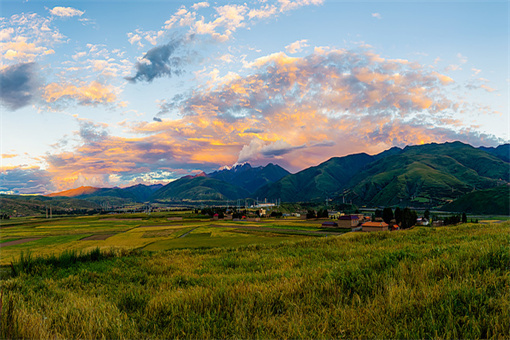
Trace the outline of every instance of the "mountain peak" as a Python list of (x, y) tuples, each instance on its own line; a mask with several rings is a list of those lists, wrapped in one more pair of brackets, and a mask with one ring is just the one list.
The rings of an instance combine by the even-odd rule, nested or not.
[(184, 178), (192, 178), (203, 177), (207, 177), (206, 173), (202, 171), (202, 172), (199, 173), (195, 175), (188, 175), (181, 177)]

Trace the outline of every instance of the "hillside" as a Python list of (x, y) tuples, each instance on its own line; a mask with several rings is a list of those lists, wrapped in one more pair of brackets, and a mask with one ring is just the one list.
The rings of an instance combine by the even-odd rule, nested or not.
[(236, 166), (230, 169), (220, 170), (207, 175), (208, 177), (224, 181), (233, 185), (239, 186), (251, 193), (255, 192), (258, 189), (263, 186), (277, 181), (289, 174), (289, 172), (278, 165), (270, 163), (263, 167), (251, 167), (251, 164), (246, 163), (245, 164)]
[(105, 200), (107, 197), (109, 201), (114, 201), (120, 204), (131, 202), (144, 202), (150, 200), (153, 193), (164, 186), (160, 184), (150, 185), (140, 184), (124, 188), (109, 188), (81, 187), (47, 195), (47, 197), (71, 197), (89, 200), (98, 201)]
[(510, 187), (507, 185), (502, 185), (495, 188), (484, 190), (475, 191), (462, 196), (451, 203), (444, 206), (440, 209), (447, 211), (458, 212), (464, 212), (474, 214), (500, 214), (510, 216)]
[(101, 188), (83, 187), (54, 194), (48, 196), (66, 196), (90, 200), (99, 203), (108, 200), (118, 205), (131, 202), (145, 202), (150, 200), (171, 201), (221, 201), (248, 198), (255, 198), (272, 200), (279, 199), (284, 202), (323, 202), (327, 199), (335, 199), (363, 206), (384, 206), (393, 205), (431, 207), (439, 207), (475, 190), (483, 190), (495, 187), (510, 181), (510, 164), (505, 160), (510, 144), (502, 145), (496, 148), (477, 148), (458, 142), (451, 143), (419, 145), (402, 148), (394, 147), (379, 154), (371, 156), (364, 153), (333, 158), (323, 163), (292, 174), (278, 165), (270, 164), (264, 167), (252, 167), (247, 163), (208, 174), (202, 173), (195, 176), (186, 176), (168, 184), (164, 187), (139, 185), (126, 188)]
[(335, 157), (317, 166), (306, 169), (295, 174), (288, 175), (275, 183), (267, 185), (258, 190), (254, 195), (255, 197), (273, 199), (280, 199), (285, 202), (321, 201), (333, 196), (340, 194), (350, 179), (358, 172), (374, 160), (372, 156), (362, 153), (343, 157)]
[(99, 188), (88, 186), (83, 186), (73, 189), (66, 190), (61, 192), (52, 193), (44, 196), (51, 197), (74, 197), (86, 195), (91, 195), (101, 190), (101, 188)]
[(505, 145), (500, 145), (496, 148), (492, 147), (479, 147), (479, 149), (491, 154), (497, 157), (506, 162), (510, 162), (510, 144), (503, 144)]
[(404, 204), (434, 206), (441, 205), (474, 190), (494, 187), (503, 182), (508, 182), (509, 170), (509, 164), (481, 150), (476, 149), (468, 145), (456, 142), (457, 143), (432, 144), (421, 146), (406, 147), (402, 153), (383, 158), (371, 164), (364, 170), (352, 178), (348, 186), (351, 190), (349, 197), (354, 203), (378, 206)]
[(202, 177), (188, 178), (179, 179), (168, 184), (155, 192), (152, 197), (153, 200), (168, 201), (220, 201), (231, 200), (248, 197), (250, 192), (242, 188), (213, 178)]
[(27, 216), (34, 216), (46, 213), (46, 208), (51, 206), (53, 214), (67, 214), (75, 212), (80, 213), (86, 213), (97, 209), (100, 207), (96, 203), (81, 199), (62, 197), (29, 196), (9, 195), (0, 195), (0, 213), (5, 213), (10, 216), (18, 215)]
[(361, 154), (331, 159), (321, 164), (287, 176), (276, 182), (262, 187), (253, 196), (272, 199), (279, 198), (286, 202), (322, 201), (328, 198), (340, 197), (359, 205), (376, 206), (399, 205), (425, 206), (430, 207), (442, 205), (474, 190), (491, 188), (509, 181), (509, 164), (487, 152), (459, 142), (434, 144), (407, 147), (403, 149), (393, 148), (373, 156)]

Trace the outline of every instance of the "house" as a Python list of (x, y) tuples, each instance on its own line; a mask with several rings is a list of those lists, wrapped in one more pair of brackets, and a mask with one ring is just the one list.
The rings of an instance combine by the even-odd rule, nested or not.
[(322, 223), (322, 227), (331, 228), (337, 228), (339, 226), (338, 223), (337, 223), (333, 221), (326, 221)]
[(358, 226), (359, 222), (359, 216), (357, 215), (342, 215), (344, 216), (339, 216), (337, 221), (340, 228), (350, 228)]
[(384, 222), (367, 222), (363, 224), (362, 225), (362, 231), (388, 231), (388, 224), (387, 224)]
[(340, 216), (340, 212), (336, 211), (328, 211), (328, 217), (331, 218), (338, 218)]
[(429, 221), (425, 218), (421, 218), (421, 217), (417, 219), (416, 224), (421, 226), (425, 226), (429, 225)]

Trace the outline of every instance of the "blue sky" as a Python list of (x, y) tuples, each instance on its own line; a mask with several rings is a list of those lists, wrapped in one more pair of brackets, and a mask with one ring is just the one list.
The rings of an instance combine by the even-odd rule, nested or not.
[(508, 96), (508, 2), (489, 2), (357, 2), (314, 0), (266, 0), (245, 2), (151, 1), (3, 1), (0, 5), (0, 77), (1, 141), (2, 167), (0, 191), (14, 193), (45, 193), (82, 186), (126, 186), (138, 183), (164, 183), (185, 175), (246, 161), (258, 166), (275, 162), (294, 172), (334, 157), (358, 152), (377, 153), (394, 146), (459, 140), (477, 146), (495, 146), (509, 141)]

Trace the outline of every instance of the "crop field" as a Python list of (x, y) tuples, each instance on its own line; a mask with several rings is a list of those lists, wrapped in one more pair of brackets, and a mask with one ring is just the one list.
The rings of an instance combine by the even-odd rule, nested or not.
[[(317, 224), (298, 220), (266, 220), (259, 222), (214, 221), (193, 219), (169, 220), (163, 217), (130, 221), (120, 218), (116, 221), (96, 217), (2, 228), (2, 240), (29, 237), (41, 237), (28, 243), (0, 248), (3, 262), (4, 252), (10, 251), (13, 266), (4, 266), (1, 273), (2, 307), (0, 315), (0, 338), (342, 338), (510, 338), (510, 252), (510, 223), (472, 224), (444, 227), (416, 227), (410, 230), (391, 232), (351, 233), (319, 237)], [(104, 239), (82, 240), (87, 235), (106, 235)], [(62, 249), (61, 254), (51, 255), (48, 248)], [(20, 252), (31, 249), (31, 254)]]
[[(194, 216), (190, 214), (178, 217), (171, 213), (150, 214), (136, 214), (48, 219), (36, 219), (12, 220), (0, 227), (0, 265), (8, 265), (23, 252), (30, 252), (37, 257), (60, 253), (66, 250), (86, 251), (98, 247), (104, 250), (118, 249), (131, 250), (163, 250), (179, 248), (203, 248), (237, 246), (255, 244), (272, 244), (307, 237), (331, 235), (320, 227), (321, 221), (309, 221), (294, 219), (265, 219), (261, 222), (224, 220), (212, 221), (208, 219), (186, 218)], [(333, 234), (341, 234), (349, 230), (339, 230), (333, 231)]]

